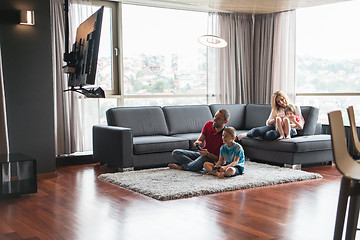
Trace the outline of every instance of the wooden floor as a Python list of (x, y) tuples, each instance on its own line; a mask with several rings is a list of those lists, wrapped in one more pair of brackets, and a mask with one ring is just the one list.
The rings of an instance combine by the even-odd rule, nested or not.
[(339, 191), (340, 175), (334, 166), (326, 165), (308, 168), (303, 170), (320, 173), (325, 178), (251, 189), (234, 191), (185, 199), (166, 201), (159, 201), (151, 198), (119, 187), (103, 181), (97, 180), (97, 176), (105, 171), (100, 169), (98, 164), (66, 166), (57, 169), (58, 177), (38, 180), (38, 193), (28, 195), (14, 199), (0, 200), (0, 240), (12, 239), (63, 239), (70, 240), (74, 239), (85, 240), (98, 239), (115, 240), (124, 239), (128, 240), (161, 239), (202, 239), (206, 240), (221, 239), (287, 239), (305, 240), (316, 239), (332, 239)]

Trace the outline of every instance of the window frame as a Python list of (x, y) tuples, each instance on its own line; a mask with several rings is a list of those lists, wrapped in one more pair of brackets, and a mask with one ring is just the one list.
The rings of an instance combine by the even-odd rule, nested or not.
[(104, 6), (111, 9), (111, 21), (112, 19), (111, 28), (112, 36), (111, 41), (112, 47), (111, 45), (112, 53), (112, 83), (113, 89), (111, 90), (104, 90), (105, 92), (105, 96), (113, 95), (118, 94), (119, 90), (118, 81), (120, 73), (119, 70), (119, 62), (121, 62), (119, 58), (120, 51), (119, 44), (119, 37), (120, 37), (118, 29), (119, 21), (118, 15), (119, 13), (119, 3), (108, 1), (92, 1), (90, 5), (99, 7)]

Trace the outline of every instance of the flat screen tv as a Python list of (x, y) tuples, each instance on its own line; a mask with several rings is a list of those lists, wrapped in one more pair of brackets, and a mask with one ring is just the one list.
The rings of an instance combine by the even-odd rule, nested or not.
[(81, 23), (77, 29), (75, 42), (67, 60), (67, 66), (65, 66), (65, 70), (69, 75), (68, 82), (68, 86), (72, 88), (76, 87), (80, 87), (81, 90), (84, 85), (94, 85), (95, 81), (97, 65), (99, 46), (101, 31), (103, 12), (104, 8), (103, 6), (93, 14), (86, 20), (82, 23)]

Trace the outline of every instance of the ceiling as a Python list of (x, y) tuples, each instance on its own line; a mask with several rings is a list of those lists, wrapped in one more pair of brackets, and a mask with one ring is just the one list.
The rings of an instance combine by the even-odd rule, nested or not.
[(121, 2), (128, 3), (135, 3), (149, 5), (154, 5), (166, 7), (186, 8), (190, 9), (208, 11), (216, 11), (235, 12), (255, 14), (260, 14), (285, 11), (301, 8), (316, 6), (333, 3), (349, 1), (350, 0), (125, 0)]

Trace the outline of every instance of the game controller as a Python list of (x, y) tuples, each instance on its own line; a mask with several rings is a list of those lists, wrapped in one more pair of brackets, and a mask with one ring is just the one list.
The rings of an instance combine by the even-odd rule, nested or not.
[(203, 149), (199, 146), (201, 145), (195, 145), (196, 149), (200, 151)]
[(213, 166), (212, 170), (214, 170), (219, 171), (219, 169), (222, 168), (218, 166), (218, 167)]

